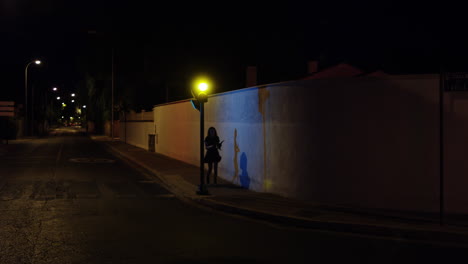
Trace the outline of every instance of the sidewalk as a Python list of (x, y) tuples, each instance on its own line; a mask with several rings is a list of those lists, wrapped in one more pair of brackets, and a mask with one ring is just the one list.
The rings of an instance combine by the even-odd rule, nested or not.
[(144, 169), (156, 180), (161, 181), (164, 186), (182, 200), (194, 202), (203, 206), (229, 213), (241, 215), (282, 225), (303, 228), (352, 233), (364, 235), (377, 236), (421, 241), (431, 243), (468, 247), (468, 225), (448, 225), (440, 226), (437, 217), (418, 214), (408, 215), (408, 213), (361, 210), (354, 208), (334, 207), (316, 203), (311, 203), (282, 197), (277, 195), (250, 191), (229, 183), (219, 178), (217, 185), (209, 184), (208, 188), (210, 195), (202, 196), (196, 194), (199, 182), (199, 167), (158, 154), (118, 141), (112, 141), (106, 136), (91, 136), (93, 140), (106, 146), (108, 150), (117, 156)]

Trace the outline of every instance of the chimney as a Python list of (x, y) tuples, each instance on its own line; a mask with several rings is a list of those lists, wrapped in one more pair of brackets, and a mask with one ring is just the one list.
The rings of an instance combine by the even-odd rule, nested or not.
[(246, 70), (246, 87), (250, 87), (258, 85), (257, 84), (257, 67), (255, 66), (248, 66)]
[(315, 73), (318, 72), (318, 61), (314, 60), (315, 61), (309, 61), (308, 64), (308, 68), (307, 73), (310, 75)]

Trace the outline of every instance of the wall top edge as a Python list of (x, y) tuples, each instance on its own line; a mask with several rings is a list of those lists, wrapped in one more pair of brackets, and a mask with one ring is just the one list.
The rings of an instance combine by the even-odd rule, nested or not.
[[(242, 88), (230, 91), (220, 93), (212, 94), (208, 96), (209, 98), (221, 96), (243, 92), (250, 90), (260, 89), (264, 88), (287, 85), (292, 86), (299, 86), (300, 84), (307, 83), (321, 82), (325, 81), (356, 80), (399, 80), (403, 79), (408, 80), (412, 79), (416, 80), (427, 79), (439, 79), (441, 74), (412, 74), (410, 75), (401, 75), (375, 76), (367, 76), (349, 77), (345, 78), (341, 77), (337, 78), (317, 79), (303, 80), (296, 80), (274, 83), (266, 84), (250, 87)], [(173, 104), (177, 104), (186, 102), (190, 102), (193, 98), (186, 99), (160, 104), (153, 106), (153, 109), (157, 107), (165, 106)]]

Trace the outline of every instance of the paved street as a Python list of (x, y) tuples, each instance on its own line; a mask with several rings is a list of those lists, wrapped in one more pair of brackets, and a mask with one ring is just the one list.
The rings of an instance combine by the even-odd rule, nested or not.
[(467, 249), (353, 235), (282, 227), (213, 211), (180, 201), (157, 183), (111, 155), (99, 145), (77, 130), (69, 129), (57, 129), (47, 138), (18, 140), (0, 147), (0, 263), (253, 263), (318, 263), (356, 260), (365, 263), (419, 262), (424, 260), (443, 261), (458, 258), (466, 258)]

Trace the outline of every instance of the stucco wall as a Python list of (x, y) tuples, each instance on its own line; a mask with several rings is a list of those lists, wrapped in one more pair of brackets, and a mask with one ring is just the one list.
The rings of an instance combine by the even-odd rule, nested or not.
[(120, 140), (133, 145), (137, 146), (146, 150), (148, 150), (148, 135), (155, 134), (155, 129), (153, 119), (153, 112), (146, 112), (136, 113), (133, 111), (130, 112), (122, 115), (121, 116), (119, 131)]
[[(438, 211), (438, 133), (439, 129), (438, 100), (439, 80), (437, 74), (428, 76), (379, 78), (355, 78), (335, 80), (314, 80), (284, 83), (244, 89), (212, 96), (206, 105), (205, 132), (211, 125), (217, 128), (220, 139), (225, 140), (221, 154), (223, 158), (219, 167), (221, 177), (254, 190), (277, 193), (286, 196), (334, 204), (343, 204), (356, 206), (411, 210)], [(156, 148), (157, 152), (197, 165), (199, 161), (199, 112), (193, 109), (189, 101), (155, 107), (153, 112), (158, 140)]]
[(316, 184), (321, 187), (318, 193), (319, 199), (331, 203), (344, 203), (368, 207), (430, 211), (438, 211), (439, 147), (438, 133), (439, 129), (438, 98), (439, 80), (436, 76), (416, 79), (408, 78), (366, 79), (351, 80), (339, 88), (335, 83), (323, 81), (318, 89), (318, 109), (320, 133), (320, 165)]
[(466, 195), (468, 184), (468, 96), (468, 92), (452, 92), (445, 94), (445, 103), (447, 110), (445, 114), (445, 160), (444, 164), (445, 178), (445, 202), (446, 210), (450, 212), (464, 213), (468, 213), (468, 195)]

